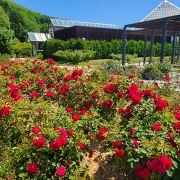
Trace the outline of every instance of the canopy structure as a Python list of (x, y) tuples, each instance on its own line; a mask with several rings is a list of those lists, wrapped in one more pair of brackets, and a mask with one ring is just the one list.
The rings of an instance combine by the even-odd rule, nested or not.
[[(174, 61), (175, 47), (176, 37), (180, 37), (180, 8), (179, 8), (166, 0), (162, 3), (154, 10), (140, 22), (136, 23), (130, 24), (125, 25), (123, 29), (123, 45), (122, 62), (123, 66), (125, 64), (126, 46), (126, 35), (129, 34), (144, 35), (144, 39), (147, 40), (147, 36), (150, 36), (151, 38), (150, 61), (152, 58), (153, 46), (153, 42), (154, 36), (161, 36), (162, 39), (161, 46), (160, 62), (162, 62), (164, 58), (165, 50), (166, 37), (173, 37), (173, 46), (171, 62), (172, 64)], [(144, 62), (145, 64), (146, 51), (145, 49), (144, 52)], [(126, 29), (128, 28), (132, 28), (130, 30)], [(146, 42), (145, 43), (146, 46)]]
[(38, 53), (43, 51), (42, 44), (47, 40), (51, 38), (50, 34), (42, 33), (40, 33), (28, 32), (28, 43), (29, 41), (32, 45), (32, 52), (33, 56), (36, 56)]

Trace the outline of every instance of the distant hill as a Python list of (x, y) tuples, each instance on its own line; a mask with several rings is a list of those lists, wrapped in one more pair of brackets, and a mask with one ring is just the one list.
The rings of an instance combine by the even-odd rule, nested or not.
[(10, 0), (0, 0), (0, 5), (4, 10), (6, 14), (9, 19), (10, 23), (10, 27), (9, 28), (15, 32), (15, 37), (19, 39), (22, 42), (26, 41), (27, 37), (27, 32), (38, 32), (47, 33), (48, 31), (48, 26), (50, 18), (49, 16), (38, 13), (28, 9), (15, 3)]

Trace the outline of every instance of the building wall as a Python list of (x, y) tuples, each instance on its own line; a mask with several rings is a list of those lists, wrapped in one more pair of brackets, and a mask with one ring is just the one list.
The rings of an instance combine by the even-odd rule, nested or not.
[[(72, 38), (78, 39), (79, 38), (84, 38), (87, 40), (103, 40), (110, 41), (114, 39), (122, 39), (123, 37), (123, 30), (121, 29), (112, 29), (100, 28), (88, 27), (78, 26), (75, 26), (71, 27), (58, 30), (54, 32), (54, 38), (59, 39), (65, 40), (65, 41)], [(144, 36), (142, 35), (127, 34), (127, 40), (144, 40)], [(157, 42), (161, 43), (162, 38), (159, 36), (155, 36), (154, 39), (155, 44)], [(171, 37), (166, 37), (167, 41), (165, 42), (171, 43)], [(150, 38), (148, 35), (148, 40), (150, 40)]]

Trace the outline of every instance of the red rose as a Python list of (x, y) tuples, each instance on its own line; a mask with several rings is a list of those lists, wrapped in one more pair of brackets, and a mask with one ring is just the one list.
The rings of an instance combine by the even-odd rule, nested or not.
[(92, 158), (93, 155), (93, 151), (91, 149), (89, 152), (89, 158)]
[(86, 149), (85, 148), (85, 144), (81, 142), (78, 142), (79, 148), (82, 150)]
[(54, 93), (49, 90), (46, 91), (46, 96), (52, 98), (54, 98)]
[(55, 63), (55, 62), (52, 58), (48, 58), (47, 61), (52, 65), (56, 64)]
[(169, 170), (171, 168), (172, 164), (172, 160), (168, 157), (164, 155), (162, 155), (158, 157), (151, 161), (149, 160), (146, 164), (152, 171), (156, 172), (156, 171), (161, 174), (165, 174), (167, 170)]
[(175, 112), (174, 116), (176, 119), (180, 121), (180, 112), (176, 113)]
[(75, 132), (74, 131), (70, 129), (69, 131), (68, 129), (68, 133), (73, 139), (75, 136)]
[(67, 107), (66, 110), (67, 112), (72, 113), (73, 112), (73, 108), (69, 107)]
[(95, 93), (93, 94), (92, 95), (93, 100), (94, 99), (98, 99), (100, 97), (99, 93)]
[(135, 170), (135, 174), (137, 175), (141, 178), (145, 179), (149, 177), (150, 175), (150, 171), (146, 168), (142, 168), (142, 166), (139, 162), (137, 165), (137, 168)]
[(137, 146), (138, 148), (139, 144), (138, 141), (134, 138), (133, 137), (133, 142), (136, 148)]
[(78, 114), (73, 114), (72, 117), (73, 121), (75, 121), (75, 122), (79, 120), (80, 118)]
[(100, 140), (103, 140), (108, 138), (108, 136), (107, 136), (109, 132), (109, 129), (107, 128), (100, 128), (98, 132), (98, 133)]
[(123, 90), (119, 90), (118, 92), (118, 96), (120, 96), (122, 98), (126, 97), (125, 96)]
[(119, 148), (122, 144), (122, 142), (118, 140), (112, 143), (113, 148)]
[(115, 84), (110, 84), (105, 87), (103, 88), (105, 89), (103, 89), (106, 94), (110, 94), (114, 92), (116, 87)]
[(30, 95), (31, 98), (36, 98), (37, 100), (40, 96), (39, 93), (35, 92), (31, 92)]
[(49, 146), (50, 146), (50, 148), (54, 150), (58, 149), (62, 147), (64, 143), (62, 139), (61, 138), (57, 138), (52, 142), (51, 142)]
[(3, 106), (0, 112), (2, 115), (8, 116), (10, 114), (11, 110), (12, 109), (8, 106), (4, 106), (4, 108)]
[(152, 128), (153, 131), (160, 131), (161, 129), (161, 124), (157, 123), (158, 124), (154, 124)]
[(34, 134), (38, 134), (41, 130), (42, 129), (38, 126), (34, 126), (32, 129), (32, 131)]
[(41, 137), (37, 139), (36, 138), (33, 142), (33, 145), (39, 148), (43, 148), (45, 144), (45, 140), (46, 142), (45, 138)]
[(116, 152), (116, 156), (120, 157), (120, 158), (124, 157), (124, 150), (120, 149), (117, 149)]
[(28, 173), (31, 174), (35, 174), (38, 170), (38, 165), (36, 163), (32, 162), (31, 164), (30, 162), (27, 166), (27, 168), (26, 168)]
[(56, 173), (56, 177), (61, 177), (65, 176), (66, 172), (66, 170), (64, 166), (59, 166), (61, 167), (57, 168)]
[(64, 81), (69, 81), (73, 79), (71, 76), (72, 75), (67, 75), (64, 79)]
[(135, 130), (132, 128), (130, 128), (129, 131), (131, 135), (134, 135), (135, 134)]

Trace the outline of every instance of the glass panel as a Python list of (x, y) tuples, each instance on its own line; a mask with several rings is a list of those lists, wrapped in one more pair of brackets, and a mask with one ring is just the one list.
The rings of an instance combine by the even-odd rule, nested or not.
[(56, 19), (51, 19), (51, 21), (54, 26), (58, 26), (58, 23)]
[(29, 33), (28, 36), (29, 34), (30, 41), (37, 41), (36, 37), (34, 33)]
[(98, 27), (107, 28), (118, 29), (118, 26), (109, 24), (94, 23), (88, 22), (82, 22), (67, 20), (55, 19), (51, 19), (52, 22), (54, 26), (67, 26), (65, 27), (69, 26), (67, 27), (71, 26), (69, 27), (74, 26), (79, 26), (94, 27)]

